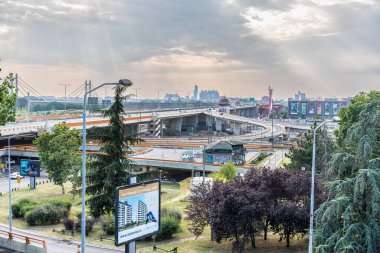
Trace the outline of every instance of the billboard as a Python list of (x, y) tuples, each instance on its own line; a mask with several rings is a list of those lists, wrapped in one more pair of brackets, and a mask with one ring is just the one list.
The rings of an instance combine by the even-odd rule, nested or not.
[(329, 102), (325, 102), (324, 107), (324, 115), (326, 116), (330, 116), (331, 112), (330, 113), (331, 107), (331, 103)]
[(311, 115), (315, 115), (316, 109), (315, 103), (313, 102), (308, 102), (308, 114)]
[(322, 106), (323, 108), (322, 102), (317, 102), (316, 109), (316, 115), (321, 116), (322, 114)]
[(40, 162), (37, 160), (26, 160), (22, 159), (21, 161), (20, 159), (20, 175), (23, 176), (36, 177), (40, 177)]
[(298, 102), (290, 102), (290, 114), (293, 115), (297, 115), (298, 113)]
[(115, 244), (118, 246), (155, 234), (159, 231), (160, 223), (160, 181), (158, 180), (119, 187), (116, 190), (116, 202), (115, 225)]
[(302, 102), (301, 105), (301, 114), (302, 116), (306, 116), (307, 112), (307, 103), (306, 102)]
[(332, 112), (333, 116), (338, 116), (339, 109), (338, 102), (334, 102), (332, 106)]

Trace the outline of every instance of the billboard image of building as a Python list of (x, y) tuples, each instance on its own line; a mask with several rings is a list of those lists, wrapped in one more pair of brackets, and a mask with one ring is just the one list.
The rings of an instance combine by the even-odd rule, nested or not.
[(299, 113), (298, 106), (298, 102), (291, 102), (290, 105), (290, 114), (293, 115), (297, 115)]
[(331, 111), (331, 103), (329, 102), (325, 102), (324, 105), (324, 115), (326, 116), (330, 116), (331, 114), (330, 109)]
[(338, 116), (339, 109), (338, 108), (338, 102), (334, 102), (332, 106), (332, 112), (333, 116)]
[(140, 239), (158, 232), (160, 219), (160, 182), (156, 180), (156, 181), (147, 182), (143, 184), (137, 184), (126, 186), (118, 187), (116, 191), (116, 199), (117, 205), (115, 227), (115, 244), (118, 246), (135, 240)]

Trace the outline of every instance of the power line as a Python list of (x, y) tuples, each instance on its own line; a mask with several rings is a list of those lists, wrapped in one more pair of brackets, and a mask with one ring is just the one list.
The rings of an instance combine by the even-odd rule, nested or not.
[(18, 79), (28, 87), (29, 87), (29, 89), (34, 91), (34, 92), (40, 96), (42, 96), (39, 92), (26, 82), (22, 79), (19, 77)]
[(84, 89), (84, 84), (81, 85), (67, 96), (70, 97), (74, 97), (75, 94), (79, 92), (79, 91)]

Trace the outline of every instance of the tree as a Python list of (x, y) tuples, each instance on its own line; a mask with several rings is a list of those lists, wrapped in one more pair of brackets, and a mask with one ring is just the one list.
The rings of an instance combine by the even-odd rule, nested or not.
[(234, 163), (230, 162), (228, 162), (222, 166), (218, 172), (213, 172), (211, 175), (212, 178), (216, 180), (221, 180), (226, 182), (230, 182), (236, 176), (237, 172), (237, 167)]
[(126, 126), (123, 122), (123, 117), (125, 114), (123, 103), (125, 98), (122, 94), (127, 88), (119, 84), (115, 89), (114, 102), (109, 109), (103, 112), (103, 117), (109, 117), (110, 121), (109, 126), (103, 127), (97, 127), (91, 128), (88, 132), (89, 140), (97, 141), (102, 146), (99, 154), (93, 155), (93, 160), (87, 174), (87, 186), (86, 191), (90, 196), (88, 200), (91, 214), (96, 218), (106, 213), (114, 212), (115, 206), (115, 188), (126, 184), (127, 180), (131, 173), (131, 161), (126, 157), (131, 151), (130, 146), (141, 140), (136, 136), (130, 135)]
[(329, 193), (327, 201), (320, 206), (315, 215), (316, 219), (315, 244), (317, 253), (334, 252), (380, 252), (380, 159), (379, 154), (375, 152), (379, 147), (380, 111), (380, 98), (376, 98), (364, 105), (360, 113), (358, 113), (358, 118), (347, 130), (343, 141), (343, 145), (348, 148), (335, 154), (330, 163), (331, 174), (333, 178), (328, 184)]
[[(311, 171), (312, 165), (312, 156), (313, 136), (313, 132), (309, 132), (304, 134), (301, 139), (297, 141), (297, 147), (292, 147), (286, 155), (291, 161), (290, 163), (285, 165), (286, 168), (292, 170), (298, 170), (304, 167), (306, 171)], [(332, 138), (329, 137), (326, 129), (321, 129), (317, 131), (316, 140), (316, 172), (322, 179), (326, 179), (328, 177), (327, 173), (328, 169), (328, 163), (330, 160), (335, 149), (335, 143)]]
[[(349, 147), (345, 146), (345, 141), (347, 137), (349, 128), (354, 124), (358, 122), (360, 117), (359, 116), (362, 111), (363, 111), (364, 107), (372, 101), (376, 100), (380, 98), (380, 91), (372, 91), (368, 93), (362, 92), (357, 95), (352, 99), (350, 105), (346, 107), (342, 107), (339, 112), (340, 121), (339, 127), (335, 132), (337, 139), (337, 143), (339, 147), (344, 149)], [(380, 150), (375, 150), (376, 153), (380, 155)], [(376, 131), (380, 133), (380, 130)]]
[[(13, 91), (14, 87), (12, 83), (14, 78), (12, 73), (11, 73), (3, 79), (1, 84), (0, 85), (0, 125), (5, 125), (5, 123), (15, 121), (15, 111), (14, 109), (16, 101), (16, 93)], [(1, 72), (1, 67), (0, 69), (0, 74)], [(0, 79), (1, 81), (1, 76)]]
[(36, 144), (39, 152), (39, 156), (42, 166), (47, 169), (47, 173), (54, 183), (62, 187), (62, 194), (65, 194), (64, 184), (69, 179), (71, 175), (75, 175), (80, 164), (80, 159), (79, 148), (81, 143), (80, 132), (79, 130), (71, 129), (63, 124), (59, 124), (54, 127), (53, 132), (43, 132), (38, 138), (34, 140), (34, 144)]

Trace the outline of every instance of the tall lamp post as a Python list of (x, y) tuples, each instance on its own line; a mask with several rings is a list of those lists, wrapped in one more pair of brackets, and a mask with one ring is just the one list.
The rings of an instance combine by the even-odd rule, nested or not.
[(84, 97), (83, 108), (82, 141), (82, 202), (81, 225), (81, 253), (85, 253), (85, 203), (86, 183), (86, 105), (87, 95), (92, 92), (102, 87), (107, 86), (113, 86), (120, 85), (128, 87), (134, 84), (130, 80), (126, 79), (122, 79), (117, 83), (105, 83), (87, 91), (87, 85), (85, 85), (85, 92)]
[(34, 133), (30, 133), (32, 134), (27, 134), (13, 135), (8, 137), (8, 187), (9, 205), (9, 232), (12, 232), (12, 196), (11, 179), (11, 167), (10, 148), (10, 142), (11, 138), (16, 137), (24, 137), (29, 136)]
[(314, 196), (315, 176), (315, 166), (316, 146), (316, 134), (318, 129), (324, 125), (327, 121), (325, 120), (314, 129), (313, 137), (312, 166), (312, 173), (311, 190), (310, 209), (310, 219), (309, 238), (309, 244), (308, 253), (312, 253), (313, 251), (313, 231), (314, 211)]

